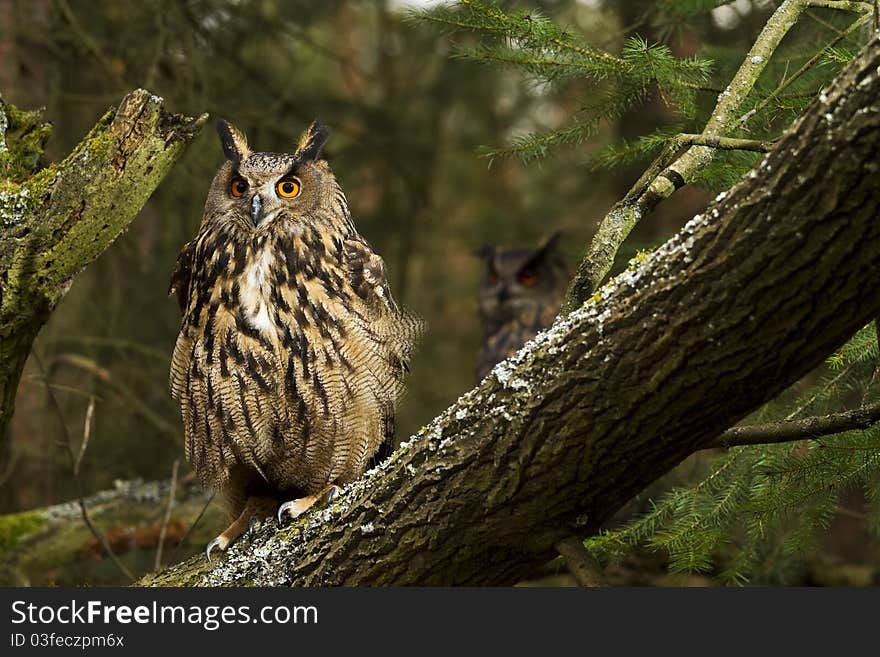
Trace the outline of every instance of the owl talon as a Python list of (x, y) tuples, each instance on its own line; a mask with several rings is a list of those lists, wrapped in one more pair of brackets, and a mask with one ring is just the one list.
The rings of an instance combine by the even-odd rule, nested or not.
[(328, 505), (338, 496), (339, 490), (338, 486), (332, 485), (327, 494), (325, 503)]
[[(294, 500), (283, 503), (279, 506), (277, 514), (277, 521), (279, 525), (283, 525), (285, 512), (287, 512), (296, 507), (298, 500)], [(295, 514), (291, 511), (292, 518), (299, 514)]]
[(221, 551), (225, 551), (228, 546), (229, 542), (226, 538), (221, 535), (217, 537), (210, 541), (206, 547), (205, 555), (208, 562), (211, 563), (211, 552), (215, 547)]
[(283, 503), (278, 507), (277, 517), (279, 525), (282, 525), (285, 513), (289, 513), (292, 520), (301, 515), (310, 509), (314, 504), (320, 500), (327, 500), (328, 503), (337, 493), (333, 489), (338, 490), (338, 486), (332, 485), (315, 495), (312, 495)]
[(255, 533), (255, 526), (257, 522), (257, 516), (255, 515), (250, 518), (247, 531), (248, 539), (253, 540)]

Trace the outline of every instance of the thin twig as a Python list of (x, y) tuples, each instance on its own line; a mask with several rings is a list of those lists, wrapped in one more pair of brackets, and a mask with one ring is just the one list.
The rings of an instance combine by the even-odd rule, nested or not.
[(95, 396), (90, 395), (84, 423), (83, 436), (77, 456), (74, 465), (74, 476), (78, 478), (81, 463), (86, 451), (91, 433), (93, 417), (95, 405)]
[(828, 50), (865, 23), (867, 16), (854, 21), (846, 30), (841, 32), (825, 46), (817, 52), (793, 74), (781, 82), (774, 91), (764, 98), (753, 108), (744, 114), (731, 126), (731, 130), (735, 130), (743, 126), (772, 101), (783, 91), (810, 69), (821, 59)]
[(116, 85), (121, 87), (126, 86), (122, 78), (101, 49), (97, 40), (83, 27), (78, 18), (66, 0), (56, 0), (56, 5), (64, 16), (72, 32), (79, 40), (88, 52), (94, 57), (104, 70), (107, 75), (114, 81)]
[(793, 420), (784, 420), (767, 424), (735, 427), (729, 429), (720, 435), (709, 447), (726, 448), (735, 446), (780, 443), (811, 439), (850, 431), (870, 428), (880, 421), (880, 402), (853, 410), (822, 416), (809, 417)]
[(178, 543), (171, 555), (171, 561), (172, 563), (176, 562), (179, 550), (184, 545), (204, 514), (216, 495), (216, 491), (212, 493), (193, 522)]
[(159, 571), (161, 566), (163, 547), (169, 522), (174, 504), (176, 491), (179, 463), (179, 458), (173, 462), (172, 473), (169, 490), (169, 495), (165, 513), (161, 527), (159, 537), (154, 565), (154, 571)]
[(810, 6), (820, 8), (826, 8), (853, 12), (858, 13), (871, 12), (871, 4), (867, 2), (863, 2), (842, 0), (810, 0)]
[(607, 582), (600, 564), (584, 545), (581, 539), (573, 535), (556, 542), (555, 548), (562, 557), (569, 571), (581, 586), (593, 588), (608, 586)]
[[(89, 516), (82, 488), (82, 483), (76, 468), (77, 458), (73, 449), (72, 438), (67, 428), (63, 412), (51, 386), (48, 381), (47, 375), (42, 360), (36, 351), (32, 352), (34, 360), (47, 383), (46, 388), (48, 397), (51, 405), (58, 418), (65, 441), (66, 450), (74, 468), (74, 482), (77, 492), (78, 502), (84, 522), (93, 535), (116, 566), (130, 581), (134, 580), (133, 575), (114, 553), (108, 541), (104, 535), (94, 524)], [(84, 443), (87, 439), (84, 434)]]
[(175, 440), (179, 437), (179, 430), (168, 422), (158, 413), (149, 406), (138, 394), (112, 375), (110, 371), (100, 366), (93, 360), (78, 354), (70, 353), (63, 353), (54, 356), (50, 363), (50, 368), (54, 370), (58, 365), (67, 365), (87, 372), (100, 382), (116, 392), (137, 414), (152, 424), (157, 430)]

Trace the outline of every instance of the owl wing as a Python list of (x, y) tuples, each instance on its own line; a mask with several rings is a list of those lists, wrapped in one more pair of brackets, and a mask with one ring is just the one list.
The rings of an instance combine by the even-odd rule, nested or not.
[[(424, 327), (421, 318), (405, 310), (401, 310), (392, 296), (383, 258), (375, 253), (367, 242), (359, 237), (344, 241), (347, 271), (352, 288), (365, 305), (370, 337), (376, 344), (377, 351), (383, 355), (385, 366), (372, 371), (381, 387), (397, 391), (388, 398), (396, 399), (402, 386), (403, 377), (408, 370), (408, 363), (416, 342)], [(394, 405), (392, 401), (383, 409), (382, 418), (384, 429), (383, 441), (371, 461), (371, 465), (377, 465), (390, 455), (394, 448)]]
[(172, 274), (168, 291), (168, 296), (176, 295), (179, 307), (182, 314), (185, 312), (188, 301), (188, 294), (190, 282), (192, 275), (192, 266), (195, 248), (195, 240), (188, 243), (183, 247), (178, 255), (175, 268)]
[(384, 310), (399, 314), (399, 309), (391, 294), (383, 259), (371, 249), (370, 245), (362, 240), (349, 239), (344, 242), (346, 261), (350, 276), (350, 282), (356, 294), (368, 304), (378, 303)]

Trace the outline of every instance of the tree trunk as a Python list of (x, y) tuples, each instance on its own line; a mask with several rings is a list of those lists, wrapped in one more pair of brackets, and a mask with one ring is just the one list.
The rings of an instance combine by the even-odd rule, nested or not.
[(587, 535), (644, 487), (818, 365), (826, 355), (880, 312), (880, 224), (878, 214), (877, 154), (880, 148), (880, 43), (875, 39), (789, 130), (759, 167), (636, 269), (623, 273), (591, 300), (530, 343), (393, 454), (387, 462), (345, 489), (337, 500), (276, 534), (268, 522), (252, 543), (242, 540), (213, 567), (198, 558), (141, 582), (152, 585), (224, 584), (289, 585), (514, 584), (555, 554), (553, 545), (570, 534)]
[(35, 337), (70, 286), (74, 277), (101, 254), (128, 226), (208, 116), (196, 119), (164, 112), (162, 99), (142, 89), (126, 95), (117, 110), (110, 110), (62, 163), (36, 171), (50, 127), (37, 113), (20, 111), (0, 101), (0, 453), (5, 452), (4, 435), (13, 411), (15, 395), (21, 373)]

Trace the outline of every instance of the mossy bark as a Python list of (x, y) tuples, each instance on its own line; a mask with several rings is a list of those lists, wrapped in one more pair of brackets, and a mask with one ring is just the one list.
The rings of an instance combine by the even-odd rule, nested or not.
[[(141, 574), (152, 570), (159, 540), (165, 526), (163, 562), (201, 552), (204, 544), (225, 526), (225, 511), (219, 503), (213, 502), (204, 510), (209, 497), (197, 484), (184, 482), (176, 488), (175, 500), (169, 518), (165, 521), (170, 486), (168, 480), (155, 482), (119, 481), (113, 489), (96, 493), (84, 499), (92, 520), (100, 530), (118, 558), (132, 573)], [(106, 556), (100, 543), (83, 521), (79, 504), (73, 501), (49, 507), (0, 516), (0, 586), (108, 586), (129, 584), (130, 580)], [(195, 529), (187, 533), (193, 522), (205, 510)], [(176, 547), (185, 537), (186, 543)]]
[(165, 113), (162, 99), (140, 89), (125, 96), (117, 109), (109, 111), (63, 162), (38, 170), (43, 145), (51, 129), (37, 112), (23, 112), (0, 101), (0, 287), (0, 453), (5, 453), (4, 439), (21, 373), (35, 337), (78, 273), (106, 249), (125, 230), (207, 117), (193, 118)]
[(880, 190), (876, 176), (880, 137), (880, 41), (874, 40), (784, 135), (758, 168), (639, 266), (621, 275), (509, 360), (393, 454), (387, 462), (347, 488), (329, 508), (317, 509), (281, 532), (268, 522), (252, 542), (240, 541), (214, 566), (198, 557), (140, 582), (144, 585), (498, 585), (519, 582), (554, 555), (554, 545), (569, 535), (588, 535), (633, 496), (693, 452), (713, 445), (718, 435), (821, 363), (825, 356), (880, 313)]

